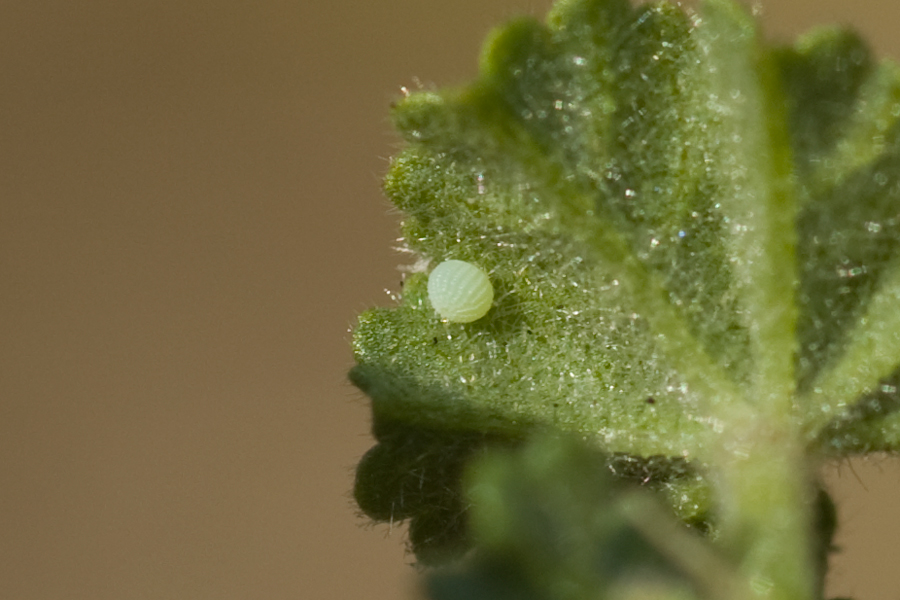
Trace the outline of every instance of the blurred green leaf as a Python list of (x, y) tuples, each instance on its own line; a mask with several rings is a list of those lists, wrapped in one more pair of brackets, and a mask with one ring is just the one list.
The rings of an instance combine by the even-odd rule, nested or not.
[(471, 465), (469, 492), (472, 504), (471, 527), (479, 550), (459, 568), (448, 570), (431, 578), (431, 595), (435, 600), (492, 599), (519, 597), (539, 599), (584, 598), (600, 599), (614, 596), (617, 586), (652, 573), (655, 580), (677, 582), (680, 574), (630, 523), (619, 509), (619, 497), (622, 492), (609, 476), (602, 456), (585, 451), (577, 445), (554, 439), (543, 439), (516, 452), (494, 452)]

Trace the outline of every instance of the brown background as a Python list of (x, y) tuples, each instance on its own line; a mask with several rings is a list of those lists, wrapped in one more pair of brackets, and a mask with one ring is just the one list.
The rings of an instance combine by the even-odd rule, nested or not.
[[(379, 179), (397, 145), (385, 117), (400, 85), (460, 83), (472, 76), (481, 39), (490, 27), (512, 14), (546, 12), (547, 0), (331, 0), (0, 0), (0, 412), (0, 600), (289, 599), (412, 599), (415, 585), (401, 530), (366, 526), (349, 501), (353, 464), (369, 446), (367, 404), (344, 380), (351, 361), (347, 332), (356, 312), (389, 301), (383, 289), (397, 289), (396, 216), (379, 194)], [(832, 473), (845, 527), (832, 590), (874, 600), (895, 600), (900, 592), (898, 464), (882, 461), (843, 467)], [(892, 0), (770, 0), (765, 19), (772, 35), (791, 35), (817, 22), (850, 22), (871, 38), (879, 53), (900, 57), (900, 4)]]

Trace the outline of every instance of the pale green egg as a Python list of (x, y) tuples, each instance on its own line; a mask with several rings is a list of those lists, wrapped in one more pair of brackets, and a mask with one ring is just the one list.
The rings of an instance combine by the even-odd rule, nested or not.
[(452, 322), (467, 323), (477, 320), (484, 316), (492, 306), (494, 294), (493, 287), (486, 272), (474, 264), (458, 260), (448, 260), (438, 265), (430, 274), (427, 286), (429, 299), (437, 312), (442, 318)]

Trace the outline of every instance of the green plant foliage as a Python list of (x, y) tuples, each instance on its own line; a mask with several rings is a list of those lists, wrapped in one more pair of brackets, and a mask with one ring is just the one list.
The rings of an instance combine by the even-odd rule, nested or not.
[[(838, 29), (817, 30), (789, 48), (763, 44), (750, 15), (729, 0), (709, 0), (695, 16), (668, 2), (633, 7), (627, 0), (559, 0), (545, 23), (522, 18), (491, 33), (482, 55), (479, 79), (462, 89), (414, 93), (396, 104), (392, 118), (408, 145), (391, 163), (384, 192), (403, 213), (402, 237), (408, 249), (434, 265), (451, 258), (475, 263), (490, 275), (495, 301), (485, 318), (466, 324), (443, 322), (428, 302), (426, 272), (407, 277), (399, 306), (365, 311), (355, 328), (353, 382), (371, 398), (377, 443), (359, 465), (355, 494), (360, 507), (376, 521), (410, 520), (412, 548), (425, 564), (443, 564), (489, 534), (476, 518), (470, 528), (463, 471), (475, 456), (521, 445), (538, 433), (573, 436), (603, 457), (604, 471), (660, 492), (680, 520), (716, 540), (758, 591), (785, 598), (813, 597), (819, 543), (808, 542), (817, 503), (812, 472), (823, 457), (899, 448), (900, 420), (900, 70), (875, 60), (859, 37)], [(517, 598), (587, 597), (522, 588)], [(475, 598), (498, 598), (466, 578), (458, 581)], [(505, 580), (495, 569), (522, 569), (505, 563), (488, 568), (493, 582)], [(513, 497), (507, 516), (498, 507), (497, 522), (516, 517)]]
[(632, 525), (620, 509), (624, 490), (615, 485), (604, 466), (604, 459), (558, 440), (541, 440), (516, 453), (494, 453), (475, 463), (471, 470), (472, 528), (476, 531), (478, 552), (463, 567), (445, 571), (432, 578), (432, 596), (437, 600), (453, 600), (465, 598), (496, 598), (498, 592), (513, 591), (521, 597), (539, 599), (609, 597), (616, 586), (654, 572), (654, 578), (675, 583), (682, 576)]
[[(455, 567), (438, 571), (430, 577), (429, 586), (433, 600), (456, 600), (518, 598), (540, 600), (562, 598), (623, 599), (650, 598), (688, 600), (704, 597), (732, 599), (752, 596), (753, 591), (741, 581), (731, 564), (716, 555), (715, 546), (692, 530), (672, 528), (667, 515), (643, 488), (610, 476), (607, 457), (570, 440), (540, 437), (516, 451), (495, 451), (470, 462), (467, 479), (476, 551)], [(814, 540), (817, 552), (818, 594), (823, 582), (835, 527), (835, 508), (827, 493), (819, 492), (815, 508)]]

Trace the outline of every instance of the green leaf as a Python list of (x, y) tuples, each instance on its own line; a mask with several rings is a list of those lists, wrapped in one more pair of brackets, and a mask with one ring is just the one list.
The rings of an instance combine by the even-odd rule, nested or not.
[(799, 381), (802, 388), (809, 389), (822, 368), (838, 358), (848, 335), (897, 254), (900, 231), (898, 227), (898, 203), (900, 199), (900, 159), (897, 130), (900, 117), (900, 72), (894, 64), (876, 64), (865, 44), (855, 34), (835, 29), (823, 29), (808, 35), (793, 49), (781, 49), (777, 53), (785, 88), (789, 91), (792, 134), (796, 156), (796, 168), (804, 202), (797, 224), (800, 240), (801, 294)]
[[(786, 598), (806, 596), (813, 560), (803, 536), (813, 529), (808, 513), (815, 496), (805, 472), (823, 456), (900, 447), (896, 375), (900, 360), (900, 72), (894, 65), (877, 63), (856, 35), (835, 29), (817, 31), (790, 48), (766, 46), (749, 14), (730, 0), (708, 0), (700, 17), (665, 2), (635, 7), (625, 0), (565, 0), (557, 3), (546, 23), (523, 18), (493, 32), (484, 47), (478, 79), (465, 88), (412, 94), (395, 105), (392, 118), (408, 145), (391, 163), (384, 192), (403, 213), (402, 239), (422, 267), (406, 279), (399, 306), (363, 312), (354, 331), (352, 381), (372, 399), (377, 446), (361, 461), (355, 493), (361, 508), (375, 520), (411, 519), (412, 546), (424, 562), (440, 563), (463, 552), (471, 541), (461, 476), (466, 464), (492, 447), (517, 447), (540, 432), (573, 435), (604, 456), (608, 470), (635, 479), (615, 464), (640, 464), (649, 485), (664, 495), (680, 519), (705, 530), (716, 502), (724, 543), (760, 585), (777, 585)], [(486, 317), (468, 324), (442, 322), (431, 306), (426, 292), (427, 269), (448, 258), (473, 262), (490, 274), (496, 301)]]
[(821, 432), (816, 441), (819, 450), (825, 454), (839, 457), (854, 454), (897, 451), (900, 445), (900, 368), (882, 380), (880, 386), (864, 395), (862, 399), (840, 417), (831, 421)]
[(472, 504), (471, 525), (479, 550), (459, 568), (434, 576), (429, 587), (434, 600), (450, 600), (474, 598), (496, 599), (518, 597), (539, 599), (566, 598), (608, 598), (614, 596), (616, 587), (652, 571), (656, 580), (673, 584), (680, 580), (681, 573), (634, 528), (619, 507), (622, 492), (605, 473), (603, 457), (583, 450), (577, 445), (552, 439), (543, 439), (516, 452), (491, 453), (472, 465), (469, 492)]

